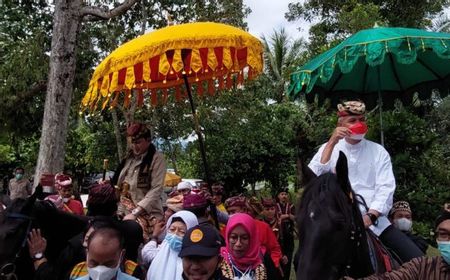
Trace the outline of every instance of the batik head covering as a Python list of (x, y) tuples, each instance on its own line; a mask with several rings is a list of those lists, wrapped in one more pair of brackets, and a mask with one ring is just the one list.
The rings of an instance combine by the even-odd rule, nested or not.
[[(225, 232), (225, 239), (226, 247), (221, 247), (221, 254), (224, 258), (227, 263), (235, 265), (239, 269), (243, 271), (247, 270), (249, 267), (253, 269), (263, 262), (262, 261), (261, 246), (257, 231), (255, 222), (253, 218), (247, 214), (242, 213), (238, 213), (231, 216), (227, 224)], [(231, 249), (231, 245), (229, 241), (229, 238), (232, 231), (235, 228), (239, 225), (243, 227), (249, 236), (249, 246), (247, 251), (243, 257), (236, 257)]]
[(136, 140), (140, 138), (151, 138), (151, 132), (149, 128), (144, 124), (140, 123), (133, 123), (129, 125), (127, 129), (127, 136), (131, 137), (132, 142), (133, 141)]
[(246, 198), (243, 196), (235, 196), (228, 198), (225, 202), (225, 206), (226, 208), (231, 207), (237, 206), (242, 207), (246, 207)]
[(409, 203), (406, 201), (398, 201), (394, 203), (390, 211), (389, 212), (389, 216), (393, 216), (397, 211), (405, 211), (409, 213), (409, 214), (413, 214), (412, 213)]
[(57, 190), (59, 190), (63, 188), (71, 188), (72, 186), (72, 181), (71, 177), (65, 174), (61, 173), (57, 173), (55, 176), (55, 186)]
[(337, 109), (338, 109), (337, 115), (340, 117), (354, 115), (361, 115), (365, 114), (365, 109), (366, 111), (365, 104), (361, 101), (348, 101), (337, 105)]

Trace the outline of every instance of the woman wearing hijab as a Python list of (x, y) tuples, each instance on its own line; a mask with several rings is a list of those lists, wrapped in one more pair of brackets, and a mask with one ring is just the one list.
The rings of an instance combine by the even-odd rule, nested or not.
[(226, 278), (237, 280), (263, 280), (267, 279), (266, 270), (263, 264), (263, 257), (254, 219), (247, 214), (239, 213), (231, 216), (228, 222), (225, 232), (226, 247), (221, 248), (221, 254), (223, 258), (223, 261), (221, 265), (222, 273)]
[[(181, 280), (183, 271), (182, 263), (182, 259), (178, 257), (180, 251), (182, 246), (182, 239), (186, 232), (192, 227), (198, 225), (197, 217), (192, 212), (182, 210), (172, 215), (168, 220), (166, 226), (166, 234), (164, 240), (158, 248), (158, 250), (149, 268), (147, 275), (147, 280)], [(144, 246), (143, 253), (144, 255), (145, 248)]]

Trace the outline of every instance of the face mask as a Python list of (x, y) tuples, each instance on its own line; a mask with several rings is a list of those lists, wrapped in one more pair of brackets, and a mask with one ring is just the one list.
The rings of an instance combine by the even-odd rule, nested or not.
[(450, 241), (437, 241), (438, 247), (439, 250), (441, 255), (447, 264), (450, 264)]
[(19, 173), (20, 174), (15, 174), (15, 178), (18, 180), (21, 180), (23, 178), (23, 174)]
[(164, 187), (163, 189), (166, 194), (168, 194), (172, 192), (172, 187)]
[(406, 218), (402, 218), (394, 220), (394, 225), (400, 230), (405, 232), (409, 232), (411, 229), (412, 225), (412, 221)]
[(181, 251), (182, 243), (182, 238), (174, 234), (168, 233), (167, 232), (165, 239), (168, 243), (171, 249), (177, 252), (179, 252)]
[(351, 132), (350, 138), (356, 140), (362, 140), (367, 132), (368, 130), (368, 128), (365, 122), (357, 122), (349, 127), (349, 129)]
[(87, 268), (89, 276), (92, 280), (110, 280), (114, 278), (117, 274), (118, 272), (119, 266), (112, 268), (101, 265), (91, 268)]
[(66, 203), (71, 199), (69, 198), (63, 198), (63, 202)]

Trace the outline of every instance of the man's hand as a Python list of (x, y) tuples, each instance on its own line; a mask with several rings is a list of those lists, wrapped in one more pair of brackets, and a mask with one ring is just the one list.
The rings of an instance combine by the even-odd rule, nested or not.
[(340, 140), (348, 136), (350, 136), (351, 133), (349, 129), (345, 127), (336, 127), (332, 134), (323, 151), (321, 156), (320, 163), (325, 164), (330, 161), (331, 155), (335, 146), (339, 141)]
[(372, 224), (372, 222), (369, 216), (365, 214), (364, 216), (363, 214), (363, 219), (364, 225), (366, 229), (369, 228)]
[(163, 219), (162, 221), (158, 221), (154, 226), (153, 231), (153, 238), (157, 239), (165, 229), (165, 222)]
[(40, 230), (41, 229), (32, 229), (27, 240), (29, 249), (30, 256), (33, 258), (36, 254), (41, 253), (43, 254), (45, 252), (47, 243), (46, 239), (42, 237)]
[(127, 214), (123, 219), (124, 220), (136, 220), (137, 218), (134, 214), (130, 213), (131, 214)]
[(103, 180), (103, 178), (101, 178), (98, 180), (98, 184), (105, 185), (106, 184), (110, 184), (110, 180), (108, 179)]
[(290, 217), (290, 215), (288, 214), (284, 214), (280, 215), (280, 220), (283, 220), (291, 218)]
[(351, 135), (351, 131), (346, 127), (336, 127), (331, 136), (329, 140), (329, 143), (336, 144), (338, 143), (338, 141), (346, 137)]

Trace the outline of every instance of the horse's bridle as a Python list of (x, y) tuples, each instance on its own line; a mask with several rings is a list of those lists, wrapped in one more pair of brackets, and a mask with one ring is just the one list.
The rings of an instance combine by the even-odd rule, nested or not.
[(27, 221), (27, 226), (26, 233), (21, 244), (20, 250), (17, 253), (12, 261), (0, 267), (0, 280), (17, 280), (17, 276), (15, 273), (16, 267), (15, 263), (20, 254), (20, 253), (25, 246), (27, 241), (28, 236), (31, 230), (33, 218), (27, 215), (26, 215), (19, 213), (8, 213), (6, 216), (7, 218), (25, 220)]
[[(356, 205), (352, 205), (351, 215), (351, 223), (349, 240), (352, 245), (352, 248), (356, 250), (360, 245), (361, 247), (362, 230), (365, 230), (360, 228), (359, 228), (356, 223), (355, 216), (355, 212), (354, 207), (358, 207), (358, 199), (355, 200), (357, 201)], [(352, 267), (353, 263), (353, 258), (351, 254), (350, 253), (348, 257), (343, 264), (337, 264), (338, 270), (342, 271), (345, 277), (346, 276), (350, 276), (349, 272)], [(354, 199), (352, 194), (351, 199), (353, 204)], [(356, 198), (363, 198), (356, 194)]]

